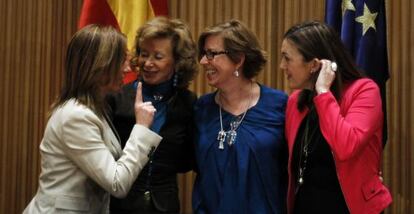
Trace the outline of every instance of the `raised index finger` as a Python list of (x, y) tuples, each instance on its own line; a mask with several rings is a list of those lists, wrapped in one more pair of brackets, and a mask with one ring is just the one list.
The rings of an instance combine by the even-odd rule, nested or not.
[(140, 82), (138, 82), (138, 84), (136, 92), (135, 104), (139, 104), (143, 103), (142, 92), (142, 83)]

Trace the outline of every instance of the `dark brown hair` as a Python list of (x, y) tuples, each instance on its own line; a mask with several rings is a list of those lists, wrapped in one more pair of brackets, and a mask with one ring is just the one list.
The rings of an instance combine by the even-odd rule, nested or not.
[(222, 23), (208, 28), (203, 32), (201, 34), (198, 40), (198, 55), (200, 60), (204, 54), (204, 49), (205, 41), (209, 36), (214, 35), (218, 35), (222, 36), (225, 50), (228, 51), (228, 56), (232, 61), (236, 63), (240, 62), (241, 53), (245, 54), (245, 59), (242, 71), (245, 77), (250, 79), (258, 75), (258, 74), (266, 63), (265, 52), (261, 48), (259, 44), (258, 40), (255, 34), (250, 30), (241, 22), (234, 19), (227, 22)]
[[(292, 27), (285, 33), (284, 38), (288, 40), (294, 44), (303, 57), (304, 61), (308, 62), (316, 58), (319, 59), (327, 59), (336, 62), (338, 66), (336, 73), (335, 79), (331, 87), (331, 91), (339, 102), (344, 85), (362, 77), (363, 75), (357, 68), (351, 56), (343, 44), (339, 36), (333, 28), (323, 23), (315, 21), (310, 22), (303, 22)], [(315, 91), (302, 90), (299, 99), (298, 107), (302, 110), (304, 106), (307, 102), (311, 102), (312, 98), (315, 94)], [(319, 72), (313, 73), (315, 84)]]

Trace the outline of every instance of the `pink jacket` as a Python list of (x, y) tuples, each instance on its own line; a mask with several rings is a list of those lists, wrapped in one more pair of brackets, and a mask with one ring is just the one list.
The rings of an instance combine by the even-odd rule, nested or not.
[[(383, 116), (381, 106), (380, 92), (376, 84), (371, 79), (363, 78), (354, 82), (346, 87), (343, 93), (340, 103), (337, 102), (331, 92), (326, 93), (319, 95), (314, 98), (315, 107), (319, 116), (319, 123), (322, 134), (328, 143), (332, 152), (335, 162), (338, 179), (347, 205), (350, 212), (354, 214), (377, 214), (384, 210), (392, 201), (391, 195), (380, 179), (380, 174), (382, 147), (381, 139), (382, 139)], [(300, 91), (295, 91), (290, 97), (287, 105), (286, 116), (286, 137), (288, 142), (289, 154), (288, 173), (289, 171), (288, 201), (287, 199), (289, 213), (292, 213), (293, 209), (295, 184), (291, 172), (291, 159), (295, 138), (301, 122), (307, 114), (308, 109), (302, 112), (298, 111), (297, 106), (298, 96)]]

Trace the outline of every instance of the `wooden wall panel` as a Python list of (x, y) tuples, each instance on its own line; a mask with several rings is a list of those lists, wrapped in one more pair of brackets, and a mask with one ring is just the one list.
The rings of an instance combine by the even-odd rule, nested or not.
[(384, 152), (384, 178), (391, 190), (394, 200), (392, 206), (388, 209), (388, 213), (414, 213), (413, 196), (414, 198), (414, 147), (412, 144), (414, 141), (414, 116), (413, 112), (414, 108), (414, 88), (412, 87), (414, 80), (414, 16), (411, 14), (414, 9), (414, 2), (406, 0), (387, 0), (388, 47), (389, 60), (391, 77), (387, 85), (387, 98), (389, 139)]
[(20, 213), (34, 194), (37, 188), (40, 158), (38, 149), (46, 121), (46, 117), (50, 105), (60, 89), (62, 77), (62, 63), (66, 45), (75, 31), (82, 0), (65, 1), (43, 0), (38, 1), (30, 0), (15, 0), (11, 1), (0, 0), (0, 25), (3, 29), (0, 39), (0, 88), (1, 92), (0, 117), (0, 137), (1, 141), (0, 150), (1, 167), (0, 172), (0, 213)]
[[(58, 93), (62, 83), (62, 65), (67, 42), (75, 31), (81, 7), (82, 0), (57, 1), (53, 0), (0, 0), (0, 24), (3, 30), (0, 36), (0, 188), (0, 213), (20, 213), (35, 193), (38, 181), (40, 156), (38, 148), (43, 132), (49, 107)], [(383, 166), (385, 183), (389, 186), (393, 194), (394, 202), (386, 213), (414, 213), (414, 206), (412, 202), (414, 195), (414, 148), (411, 144), (414, 139), (413, 123), (414, 89), (411, 85), (414, 80), (414, 16), (410, 15), (414, 8), (414, 2), (407, 0), (387, 0), (387, 14), (389, 58), (391, 77), (387, 85), (387, 101), (389, 128), (389, 141), (385, 149)], [(269, 61), (263, 72), (256, 79), (266, 85), (284, 90), (289, 93), (284, 75), (279, 68), (279, 50), (284, 31), (293, 24), (303, 20), (323, 20), (325, 0), (208, 0), (169, 0), (171, 17), (182, 19), (189, 24), (195, 39), (205, 27), (233, 18), (239, 19), (246, 23), (257, 35), (263, 48), (267, 51)], [(183, 213), (191, 213), (191, 193), (194, 174), (189, 173), (180, 176), (179, 182)], [(200, 95), (214, 90), (205, 83), (203, 71), (201, 71), (190, 88)]]
[[(245, 23), (257, 36), (261, 45), (267, 53), (268, 62), (263, 71), (256, 80), (264, 84), (286, 90), (284, 77), (283, 73), (279, 71), (279, 49), (284, 31), (291, 25), (304, 20), (323, 20), (324, 6), (324, 1), (320, 0), (314, 1), (305, 1), (301, 0), (287, 1), (255, 0), (257, 1), (245, 0), (213, 0), (209, 1), (199, 0), (170, 0), (170, 16), (173, 18), (179, 18), (186, 22), (190, 27), (196, 41), (199, 35), (206, 27), (232, 19), (238, 19)], [(208, 86), (204, 80), (204, 75), (201, 69), (200, 72), (193, 84), (191, 88), (199, 94), (203, 94), (214, 90)]]

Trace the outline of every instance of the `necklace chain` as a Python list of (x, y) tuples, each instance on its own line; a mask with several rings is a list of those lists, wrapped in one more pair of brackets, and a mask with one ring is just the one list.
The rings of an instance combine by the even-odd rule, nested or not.
[(310, 150), (309, 152), (309, 147), (316, 131), (314, 128), (310, 134), (309, 131), (309, 123), (311, 119), (311, 116), (314, 110), (313, 106), (309, 112), (305, 122), (305, 127), (304, 136), (301, 141), (300, 148), (299, 158), (298, 175), (298, 181), (297, 179), (298, 185), (296, 191), (297, 192), (299, 187), (303, 185), (304, 181), (304, 175), (306, 168), (308, 159), (308, 155), (312, 152)]
[(252, 92), (253, 87), (253, 83), (251, 81), (251, 91), (249, 99), (246, 108), (241, 117), (239, 115), (235, 120), (230, 122), (230, 128), (228, 131), (224, 131), (223, 125), (222, 112), (222, 107), (220, 99), (220, 93), (218, 90), (218, 99), (217, 99), (219, 106), (220, 126), (220, 131), (218, 132), (217, 139), (219, 142), (219, 146), (218, 148), (222, 150), (224, 149), (224, 142), (227, 141), (228, 145), (231, 146), (234, 144), (237, 137), (237, 130), (238, 128), (241, 124), (251, 104), (253, 97), (253, 90)]

